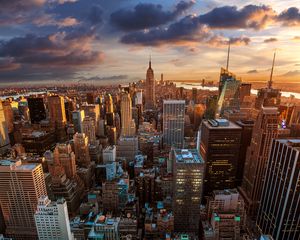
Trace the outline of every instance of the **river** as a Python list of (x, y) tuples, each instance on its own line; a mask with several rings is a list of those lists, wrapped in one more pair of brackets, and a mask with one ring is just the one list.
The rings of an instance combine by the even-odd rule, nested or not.
[[(214, 91), (218, 91), (218, 87), (212, 86), (204, 86), (204, 88), (201, 84), (187, 83), (176, 83), (176, 86), (179, 87), (183, 87), (187, 89), (198, 88), (196, 89), (205, 90)], [(294, 98), (300, 99), (300, 93), (293, 92), (289, 92), (281, 91), (281, 95), (288, 98), (292, 95), (296, 97)], [(252, 88), (251, 93), (255, 95), (257, 94), (257, 90)]]

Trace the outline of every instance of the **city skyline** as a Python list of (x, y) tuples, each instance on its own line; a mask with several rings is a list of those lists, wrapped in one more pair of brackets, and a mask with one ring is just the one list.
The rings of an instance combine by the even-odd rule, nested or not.
[(210, 1), (135, 1), (57, 0), (38, 0), (22, 1), (18, 0), (3, 3), (0, 12), (0, 28), (1, 32), (0, 45), (0, 85), (30, 83), (67, 83), (116, 84), (137, 81), (145, 78), (145, 70), (149, 54), (152, 54), (152, 61), (155, 66), (155, 79), (159, 80), (160, 74), (164, 74), (166, 80), (198, 80), (217, 81), (220, 67), (226, 65), (227, 45), (229, 39), (232, 46), (229, 68), (245, 81), (267, 81), (269, 77), (273, 53), (276, 48), (278, 52), (274, 74), (274, 82), (296, 82), (300, 75), (300, 61), (298, 52), (300, 51), (300, 13), (295, 0), (283, 1), (233, 1), (229, 4), (218, 0)]

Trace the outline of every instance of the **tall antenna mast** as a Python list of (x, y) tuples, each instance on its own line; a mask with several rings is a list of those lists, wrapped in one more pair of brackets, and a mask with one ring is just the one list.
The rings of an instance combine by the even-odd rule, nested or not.
[(275, 60), (276, 54), (276, 50), (275, 50), (273, 58), (272, 66), (271, 71), (270, 80), (268, 82), (268, 89), (271, 89), (272, 87), (273, 79), (273, 75)]
[(228, 49), (227, 60), (226, 71), (228, 71), (229, 65), (230, 49), (230, 39), (228, 42)]

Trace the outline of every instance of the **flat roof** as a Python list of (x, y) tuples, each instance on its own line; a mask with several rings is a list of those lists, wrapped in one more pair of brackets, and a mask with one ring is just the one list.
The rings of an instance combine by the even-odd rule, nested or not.
[(185, 100), (173, 100), (169, 99), (171, 100), (163, 100), (163, 104), (185, 104)]
[[(203, 123), (207, 128), (212, 129), (242, 129), (241, 127), (234, 123), (228, 120), (224, 119), (217, 119), (217, 122), (221, 123), (221, 124), (214, 126), (209, 123), (208, 120), (204, 120)], [(225, 122), (226, 120), (227, 121), (226, 123), (228, 124), (225, 124)]]
[(181, 163), (204, 163), (204, 161), (199, 153), (197, 149), (175, 149), (174, 151), (176, 162)]

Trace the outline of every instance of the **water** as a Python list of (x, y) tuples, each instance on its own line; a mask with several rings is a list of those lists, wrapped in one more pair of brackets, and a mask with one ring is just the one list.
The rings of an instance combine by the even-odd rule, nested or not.
[(47, 93), (44, 91), (31, 91), (33, 92), (29, 92), (21, 94), (12, 95), (0, 96), (1, 101), (2, 100), (5, 100), (7, 98), (11, 98), (16, 99), (22, 96), (26, 97), (31, 95), (35, 95)]
[[(185, 87), (183, 88), (189, 89), (196, 88), (201, 90), (218, 91), (218, 87), (213, 86), (207, 87), (209, 86), (204, 86), (204, 87), (200, 84), (192, 84), (180, 83), (176, 83), (176, 86), (181, 87)], [(292, 95), (296, 97), (294, 98), (300, 99), (300, 93), (293, 92), (289, 92), (281, 91), (281, 95), (288, 98)], [(257, 94), (257, 90), (252, 88), (251, 93), (255, 95)]]

